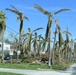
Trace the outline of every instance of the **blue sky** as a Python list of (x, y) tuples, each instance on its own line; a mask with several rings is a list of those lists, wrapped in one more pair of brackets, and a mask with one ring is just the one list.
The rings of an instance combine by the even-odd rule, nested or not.
[[(69, 8), (73, 9), (71, 11), (67, 11), (59, 13), (58, 15), (54, 15), (53, 17), (52, 32), (55, 30), (55, 25), (54, 21), (55, 19), (59, 19), (59, 21), (62, 31), (66, 30), (66, 26), (67, 26), (72, 35), (72, 38), (76, 38), (76, 31), (75, 33), (76, 27), (76, 22), (75, 24), (76, 20), (76, 13), (75, 15), (76, 11), (76, 0), (0, 0), (0, 11), (3, 10), (4, 10), (7, 17), (6, 21), (6, 25), (7, 25), (6, 31), (11, 31), (15, 34), (17, 34), (13, 31), (14, 30), (17, 32), (19, 32), (19, 23), (21, 22), (17, 21), (16, 22), (17, 15), (16, 15), (13, 13), (6, 10), (4, 9), (9, 8), (13, 9), (9, 6), (11, 5), (15, 6), (18, 10), (24, 12), (24, 15), (28, 17), (29, 19), (29, 21), (25, 20), (24, 21), (24, 29), (26, 34), (27, 32), (27, 28), (31, 28), (31, 30), (33, 30), (39, 27), (43, 27), (45, 29), (38, 31), (38, 34), (42, 34), (44, 37), (45, 33), (47, 24), (48, 18), (47, 16), (43, 14), (39, 11), (33, 8), (34, 4), (37, 4), (46, 10), (53, 13), (58, 10), (62, 8)], [(10, 29), (8, 27), (12, 28)], [(7, 38), (9, 37), (8, 35)], [(12, 29), (14, 29), (12, 30), (10, 30)]]

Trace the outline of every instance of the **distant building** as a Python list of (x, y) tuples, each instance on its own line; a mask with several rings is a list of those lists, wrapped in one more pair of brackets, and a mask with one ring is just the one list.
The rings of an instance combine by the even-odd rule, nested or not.
[[(10, 48), (10, 44), (8, 44), (4, 43), (4, 47), (3, 48), (5, 56), (7, 54), (9, 54)], [(2, 42), (0, 42), (0, 55), (2, 55)]]

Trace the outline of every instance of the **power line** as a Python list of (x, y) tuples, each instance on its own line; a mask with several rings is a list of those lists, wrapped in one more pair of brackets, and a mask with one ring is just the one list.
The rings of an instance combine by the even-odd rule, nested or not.
[(11, 28), (7, 26), (6, 27), (15, 32), (19, 34), (18, 32)]

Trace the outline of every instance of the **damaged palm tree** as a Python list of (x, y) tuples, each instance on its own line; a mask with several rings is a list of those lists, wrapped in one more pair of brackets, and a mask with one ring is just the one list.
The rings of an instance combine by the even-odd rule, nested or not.
[[(48, 53), (49, 57), (48, 64), (50, 68), (51, 64), (51, 49), (50, 48), (51, 44), (51, 40), (50, 42), (51, 38), (50, 39), (51, 35), (51, 29), (53, 17), (52, 13), (45, 10), (36, 4), (35, 4), (34, 8), (38, 9), (40, 11), (44, 14), (48, 16), (48, 21), (46, 30), (45, 37), (46, 42), (48, 38), (49, 39), (48, 46), (48, 51), (49, 55)], [(53, 14), (55, 14), (55, 15), (63, 11), (69, 10), (71, 9), (65, 8), (60, 10), (59, 10)]]
[(42, 34), (38, 35), (38, 46), (37, 47), (38, 51), (37, 55), (41, 57), (41, 55), (40, 51), (42, 50), (42, 46), (44, 39), (41, 35)]
[(54, 64), (54, 52), (55, 48), (56, 40), (57, 28), (55, 28), (54, 37), (53, 47), (52, 52), (52, 64)]
[[(65, 44), (66, 44), (65, 48), (66, 52), (65, 50), (66, 56), (65, 54), (66, 57), (66, 61), (68, 57), (69, 58), (68, 54), (69, 56), (68, 52), (69, 53), (68, 49), (69, 47), (69, 35), (72, 36), (72, 34), (68, 31), (68, 27), (66, 31), (63, 32), (66, 34), (66, 39)], [(68, 60), (69, 60), (69, 59), (68, 58)]]
[(6, 17), (4, 11), (2, 11), (4, 10), (0, 11), (0, 35), (2, 38), (2, 61), (1, 62), (5, 61), (4, 60), (4, 33), (6, 28), (6, 24), (5, 20), (6, 22)]
[(41, 27), (39, 28), (38, 28), (32, 31), (30, 30), (32, 29), (28, 28), (29, 33), (27, 33), (28, 35), (28, 50), (31, 51), (31, 44), (33, 33), (41, 29), (44, 29)]
[[(15, 8), (14, 6), (11, 5), (11, 6), (13, 9), (6, 8), (6, 10), (10, 11), (16, 14), (16, 15), (18, 15), (17, 20), (20, 20), (20, 29), (19, 29), (19, 50), (21, 50), (21, 36), (23, 32), (23, 22), (24, 22), (24, 19), (28, 20), (28, 18), (26, 16), (24, 16), (23, 12), (21, 12)], [(14, 9), (14, 10), (13, 10)]]
[(61, 63), (61, 58), (60, 53), (63, 41), (61, 29), (59, 25), (59, 21), (57, 20), (55, 20), (57, 29), (58, 29), (58, 37), (59, 41), (58, 39), (59, 45), (58, 53), (59, 55), (59, 63)]
[(48, 55), (49, 59), (48, 61), (50, 62), (48, 64), (50, 68), (51, 64), (51, 56), (50, 52), (51, 54), (50, 49), (50, 38), (51, 34), (50, 36), (51, 32), (50, 33), (51, 29), (52, 19), (52, 14), (49, 12), (44, 10), (44, 9), (37, 5), (36, 5), (33, 7), (39, 10), (44, 14), (48, 16), (48, 22), (46, 31), (45, 38), (46, 42), (48, 38), (49, 39), (48, 46), (49, 51), (48, 49), (48, 51), (49, 55), (48, 53), (49, 57)]

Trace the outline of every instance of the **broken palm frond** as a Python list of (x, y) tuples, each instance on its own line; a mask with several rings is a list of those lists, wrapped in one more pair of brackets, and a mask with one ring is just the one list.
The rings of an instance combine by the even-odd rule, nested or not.
[(68, 8), (65, 8), (61, 9), (54, 13), (55, 15), (61, 12), (70, 10), (72, 10)]
[(32, 31), (35, 32), (39, 30), (44, 29), (41, 27), (39, 28), (38, 28)]
[(45, 10), (36, 4), (35, 4), (34, 8), (35, 8), (42, 12), (43, 14), (48, 15), (49, 15), (49, 12)]

